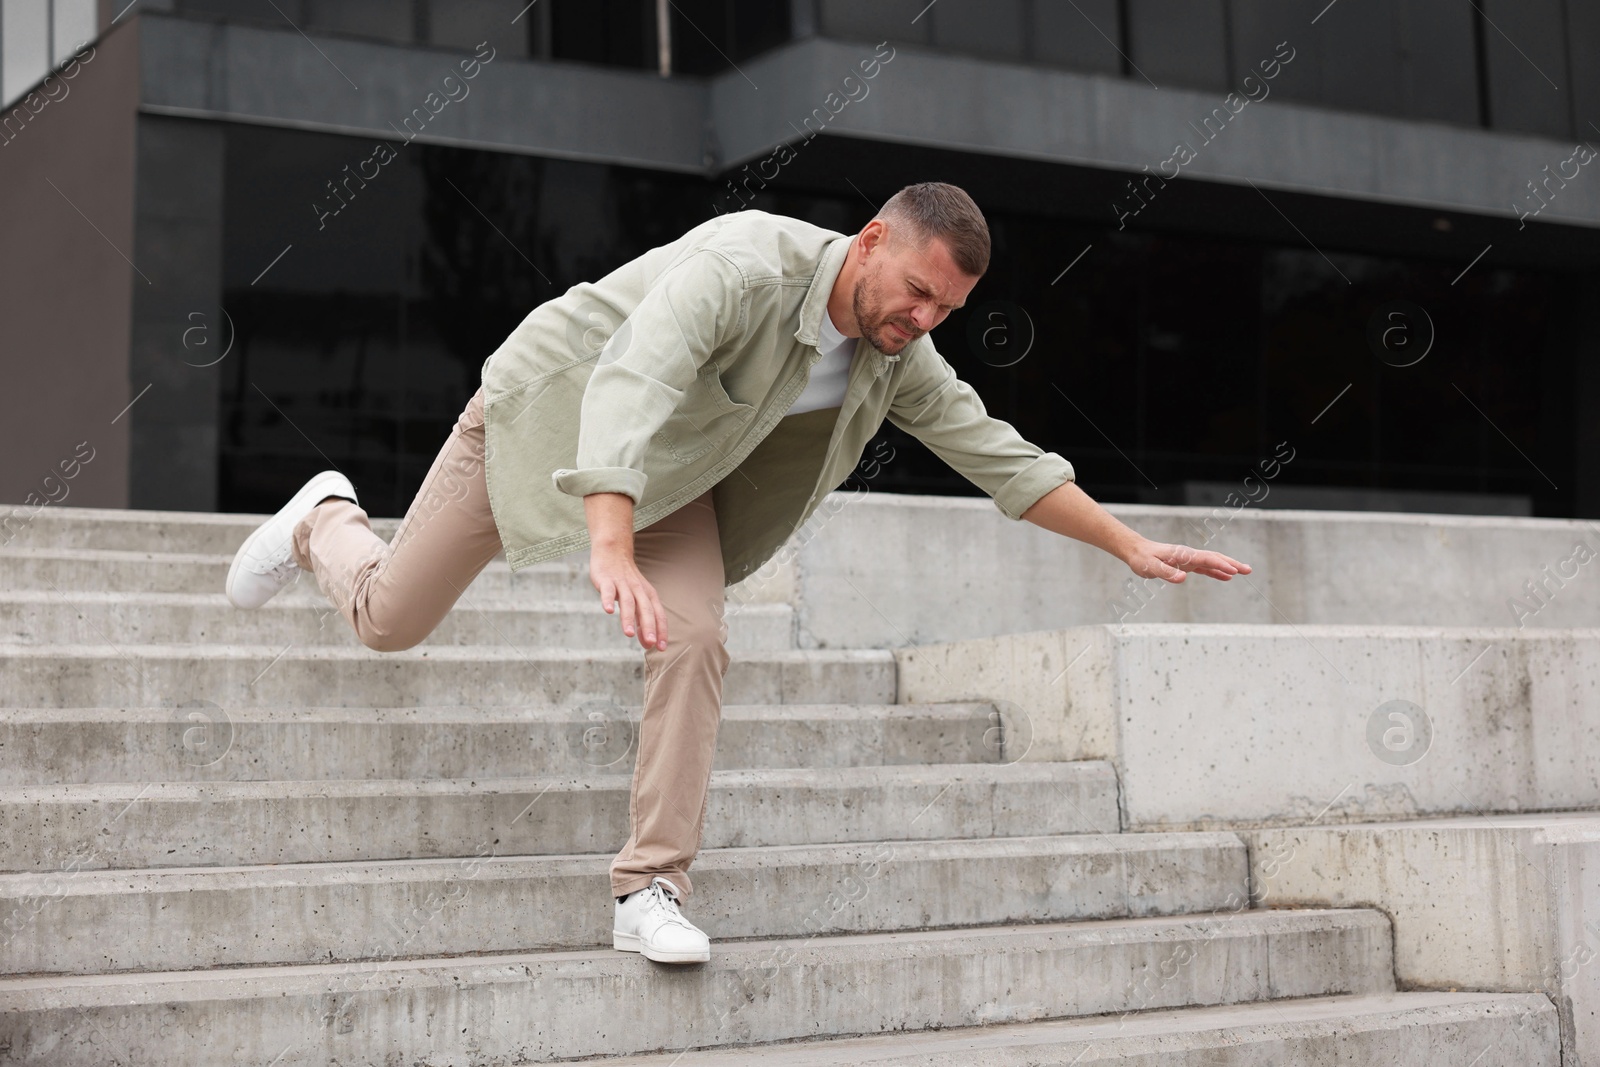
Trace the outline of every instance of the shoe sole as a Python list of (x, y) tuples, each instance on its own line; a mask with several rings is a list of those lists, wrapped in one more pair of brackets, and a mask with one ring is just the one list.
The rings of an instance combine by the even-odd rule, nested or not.
[(613, 936), (613, 948), (621, 951), (636, 952), (655, 962), (670, 963), (687, 963), (708, 962), (710, 957), (709, 949), (704, 952), (664, 952), (647, 948), (639, 937), (614, 931)]
[(331, 485), (341, 488), (349, 486), (348, 478), (337, 472), (323, 472), (308, 482), (270, 519), (258, 526), (247, 538), (236, 553), (231, 563), (225, 583), (225, 593), (232, 589), (234, 580), (244, 560), (250, 557), (250, 550), (267, 526), (280, 515), (301, 505), (303, 501), (309, 498), (314, 506), (324, 497), (331, 495), (343, 496), (343, 493), (330, 492), (325, 487)]

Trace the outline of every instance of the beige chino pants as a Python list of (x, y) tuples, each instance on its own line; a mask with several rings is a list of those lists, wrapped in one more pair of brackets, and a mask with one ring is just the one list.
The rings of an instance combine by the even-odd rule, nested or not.
[[(657, 875), (668, 878), (686, 899), (694, 890), (687, 872), (700, 846), (721, 711), (722, 682), (729, 665), (723, 609), (724, 576), (716, 513), (710, 491), (635, 534), (635, 563), (660, 596), (668, 618), (668, 648), (644, 650), (646, 682), (630, 801), (631, 836), (610, 865), (611, 892), (617, 897), (648, 886)], [(384, 652), (410, 648), (428, 636), (502, 547), (489, 504), (484, 471), (483, 390), (479, 387), (454, 426), (390, 544), (385, 544), (372, 530), (364, 509), (338, 498), (319, 503), (294, 529), (292, 550), (297, 563), (315, 576), (320, 588), (367, 647)]]

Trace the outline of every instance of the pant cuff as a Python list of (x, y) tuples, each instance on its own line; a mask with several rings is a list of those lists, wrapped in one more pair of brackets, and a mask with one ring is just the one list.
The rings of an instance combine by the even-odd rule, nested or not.
[(632, 876), (624, 880), (612, 882), (612, 894), (613, 898), (623, 896), (651, 885), (656, 877), (661, 877), (671, 882), (678, 891), (679, 900), (687, 900), (691, 894), (692, 888), (684, 876), (676, 872), (656, 872)]
[(308, 573), (314, 573), (314, 566), (309, 553), (309, 542), (316, 515), (315, 505), (312, 510), (300, 519), (291, 530), (291, 555), (298, 566)]

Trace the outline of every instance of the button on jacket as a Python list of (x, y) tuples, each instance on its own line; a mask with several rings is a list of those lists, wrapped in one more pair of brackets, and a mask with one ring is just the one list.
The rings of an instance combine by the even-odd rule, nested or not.
[[(634, 529), (656, 522), (733, 473), (780, 421), (806, 385), (811, 366), (819, 359), (819, 324), (853, 238), (794, 218), (751, 209), (717, 216), (590, 283), (581, 283), (533, 310), (483, 364), (487, 487), (508, 563), (514, 571), (589, 545), (583, 495), (622, 492), (634, 500)], [(1075, 477), (1070, 462), (1023, 439), (1009, 423), (989, 416), (975, 390), (961, 380), (925, 334), (891, 357), (861, 338), (856, 344), (847, 389), (809, 494), (770, 493), (772, 515), (747, 515), (721, 531), (727, 585), (735, 583), (764, 564), (854, 468), (885, 418), (914, 437), (992, 498), (1000, 512), (1014, 520), (1052, 489)]]

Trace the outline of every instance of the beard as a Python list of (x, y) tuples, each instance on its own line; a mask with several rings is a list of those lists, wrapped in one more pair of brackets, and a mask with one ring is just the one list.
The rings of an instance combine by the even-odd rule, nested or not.
[[(875, 349), (889, 355), (894, 355), (923, 335), (910, 322), (898, 320), (884, 314), (878, 283), (878, 271), (859, 280), (852, 295), (852, 309), (862, 334)], [(910, 335), (903, 339), (889, 327), (891, 322)]]

